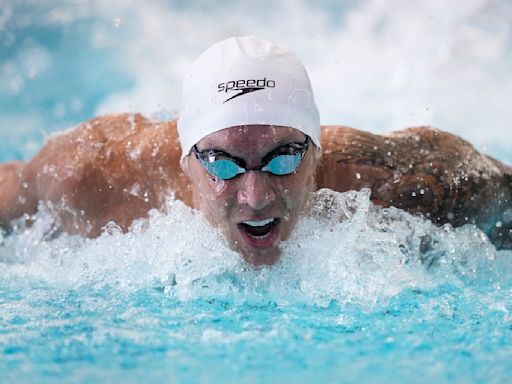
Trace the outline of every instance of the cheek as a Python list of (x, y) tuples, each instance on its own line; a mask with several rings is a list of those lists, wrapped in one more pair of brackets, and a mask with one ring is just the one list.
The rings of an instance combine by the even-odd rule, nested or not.
[(232, 204), (232, 199), (230, 196), (228, 185), (225, 181), (216, 179), (207, 173), (200, 165), (195, 162), (191, 162), (190, 167), (190, 178), (192, 182), (193, 190), (194, 207), (200, 210), (205, 218), (212, 224), (220, 223), (227, 215), (227, 211)]
[(316, 191), (315, 173), (313, 171), (313, 164), (307, 163), (305, 168), (295, 174), (294, 174), (277, 179), (276, 189), (281, 197), (285, 202), (288, 210), (293, 214), (297, 214), (307, 203), (312, 197), (312, 193)]
[(235, 186), (223, 180), (211, 180), (210, 175), (206, 175), (199, 183), (197, 197), (199, 209), (206, 218), (213, 224), (217, 226), (224, 227), (237, 206), (237, 194)]
[(201, 167), (198, 163), (194, 161), (190, 168), (191, 170), (190, 175), (194, 188), (194, 194), (196, 199), (211, 201), (213, 201), (217, 199), (225, 193), (228, 186), (227, 185), (226, 181), (218, 179), (212, 176)]
[(229, 216), (229, 212), (231, 212), (236, 202), (235, 196), (231, 193), (230, 188), (226, 187), (225, 182), (224, 185), (202, 185), (201, 192), (198, 197), (200, 210), (205, 214), (209, 215), (210, 221), (218, 223), (225, 220)]
[(281, 197), (293, 204), (298, 202), (305, 193), (306, 189), (301, 180), (299, 175), (291, 175), (277, 180), (276, 189)]
[(316, 191), (317, 190), (316, 175), (316, 170), (317, 164), (313, 157), (314, 156), (308, 156), (305, 160), (300, 169), (297, 173), (290, 175), (289, 179), (285, 179), (287, 189), (290, 191), (290, 194), (296, 197), (301, 196), (305, 196)]

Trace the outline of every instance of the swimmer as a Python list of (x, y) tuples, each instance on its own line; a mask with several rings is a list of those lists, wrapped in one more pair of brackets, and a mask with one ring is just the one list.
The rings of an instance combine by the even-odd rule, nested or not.
[(319, 188), (329, 188), (342, 192), (353, 189), (370, 188), (372, 201), (380, 206), (394, 206), (423, 215), (437, 224), (449, 223), (457, 226), (472, 222), (483, 229), (499, 248), (512, 248), (510, 229), (512, 224), (511, 199), (512, 171), (510, 167), (479, 153), (468, 143), (456, 136), (426, 127), (419, 127), (384, 135), (376, 135), (342, 126), (321, 126), (308, 76), (302, 64), (293, 53), (268, 41), (251, 36), (227, 39), (210, 47), (194, 63), (183, 87), (183, 106), (179, 119), (165, 122), (150, 120), (139, 114), (121, 114), (104, 116), (82, 123), (77, 129), (52, 137), (42, 150), (28, 163), (15, 162), (0, 166), (0, 221), (6, 228), (14, 218), (36, 212), (41, 201), (55, 214), (57, 230), (92, 237), (100, 235), (104, 226), (112, 220), (127, 232), (133, 220), (146, 216), (150, 209), (163, 209), (170, 194), (198, 211), (214, 226), (221, 230), (230, 246), (238, 251), (246, 261), (255, 265), (271, 265), (280, 257), (280, 242), (288, 238), (300, 216), (307, 213), (314, 192)]

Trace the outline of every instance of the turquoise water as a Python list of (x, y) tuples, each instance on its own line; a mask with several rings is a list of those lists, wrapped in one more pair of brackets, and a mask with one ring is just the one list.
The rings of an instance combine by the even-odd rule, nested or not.
[[(326, 308), (306, 305), (279, 306), (274, 303), (262, 304), (236, 304), (228, 300), (196, 300), (182, 304), (155, 289), (141, 289), (127, 295), (110, 288), (99, 290), (55, 290), (39, 287), (31, 289), (29, 293), (2, 289), (2, 307), (19, 305), (18, 309), (9, 311), (11, 317), (2, 321), (2, 377), (5, 382), (93, 382), (233, 382), (459, 382), (508, 382), (511, 372), (511, 320), (506, 316), (510, 308), (510, 288), (496, 294), (494, 287), (464, 288), (449, 283), (430, 290), (408, 289), (395, 296), (387, 305), (366, 313), (356, 306), (333, 303)], [(497, 302), (495, 306), (489, 306), (488, 299)]]
[(149, 220), (138, 221), (127, 235), (111, 224), (99, 239), (90, 240), (64, 235), (51, 239), (52, 219), (43, 209), (30, 229), (19, 227), (13, 235), (4, 238), (0, 253), (0, 375), (7, 383), (87, 382), (221, 382), (231, 383), (370, 382), (507, 383), (512, 373), (512, 252), (498, 252), (476, 228), (469, 226), (455, 230), (448, 227), (437, 229), (427, 222), (394, 209), (380, 210), (370, 205), (367, 192), (339, 194), (323, 189), (316, 197), (313, 215), (303, 218), (291, 239), (285, 245), (281, 262), (272, 268), (250, 269), (199, 216), (181, 204), (170, 200), (167, 214), (154, 212)]

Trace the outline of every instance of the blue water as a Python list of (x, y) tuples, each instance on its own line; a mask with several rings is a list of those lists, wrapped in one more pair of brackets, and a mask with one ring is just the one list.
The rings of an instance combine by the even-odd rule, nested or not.
[[(109, 226), (101, 237), (91, 240), (65, 235), (49, 240), (52, 218), (42, 209), (31, 228), (19, 227), (13, 235), (4, 238), (0, 253), (0, 375), (6, 383), (59, 382), (224, 382), (229, 383), (372, 382), (507, 383), (512, 373), (512, 252), (497, 251), (475, 227), (437, 229), (427, 222), (394, 209), (381, 210), (370, 205), (367, 192), (339, 194), (323, 189), (315, 198), (314, 212), (301, 220), (292, 238), (284, 246), (282, 261), (274, 267), (255, 270), (247, 266), (200, 217), (179, 202), (169, 201), (168, 213), (153, 212), (149, 220), (141, 220), (125, 235), (114, 225)], [(422, 253), (419, 245), (428, 238), (432, 249)]]
[[(511, 372), (511, 321), (505, 314), (510, 308), (510, 290), (496, 294), (494, 287), (479, 287), (476, 291), (448, 283), (431, 290), (409, 289), (396, 296), (384, 307), (365, 313), (356, 306), (332, 304), (326, 308), (305, 305), (279, 306), (273, 303), (262, 305), (236, 304), (228, 300), (197, 300), (182, 304), (154, 289), (141, 289), (129, 294), (123, 294), (107, 288), (99, 291), (83, 290), (51, 290), (36, 287), (24, 298), (20, 292), (2, 291), (3, 307), (7, 300), (11, 306), (19, 305), (24, 310), (10, 311), (11, 318), (2, 321), (2, 339), (10, 338), (10, 343), (3, 342), (1, 373), (6, 382), (47, 382), (64, 379), (68, 382), (139, 382), (145, 380), (152, 382), (397, 382), (508, 382)], [(488, 299), (502, 303), (489, 309)]]

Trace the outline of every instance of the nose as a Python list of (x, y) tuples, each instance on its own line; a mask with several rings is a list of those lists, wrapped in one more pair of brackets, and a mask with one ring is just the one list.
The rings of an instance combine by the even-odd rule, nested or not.
[(269, 204), (275, 200), (275, 193), (272, 188), (272, 184), (268, 175), (258, 171), (249, 171), (243, 175), (238, 193), (238, 203), (247, 205), (256, 210), (260, 210), (264, 208)]

